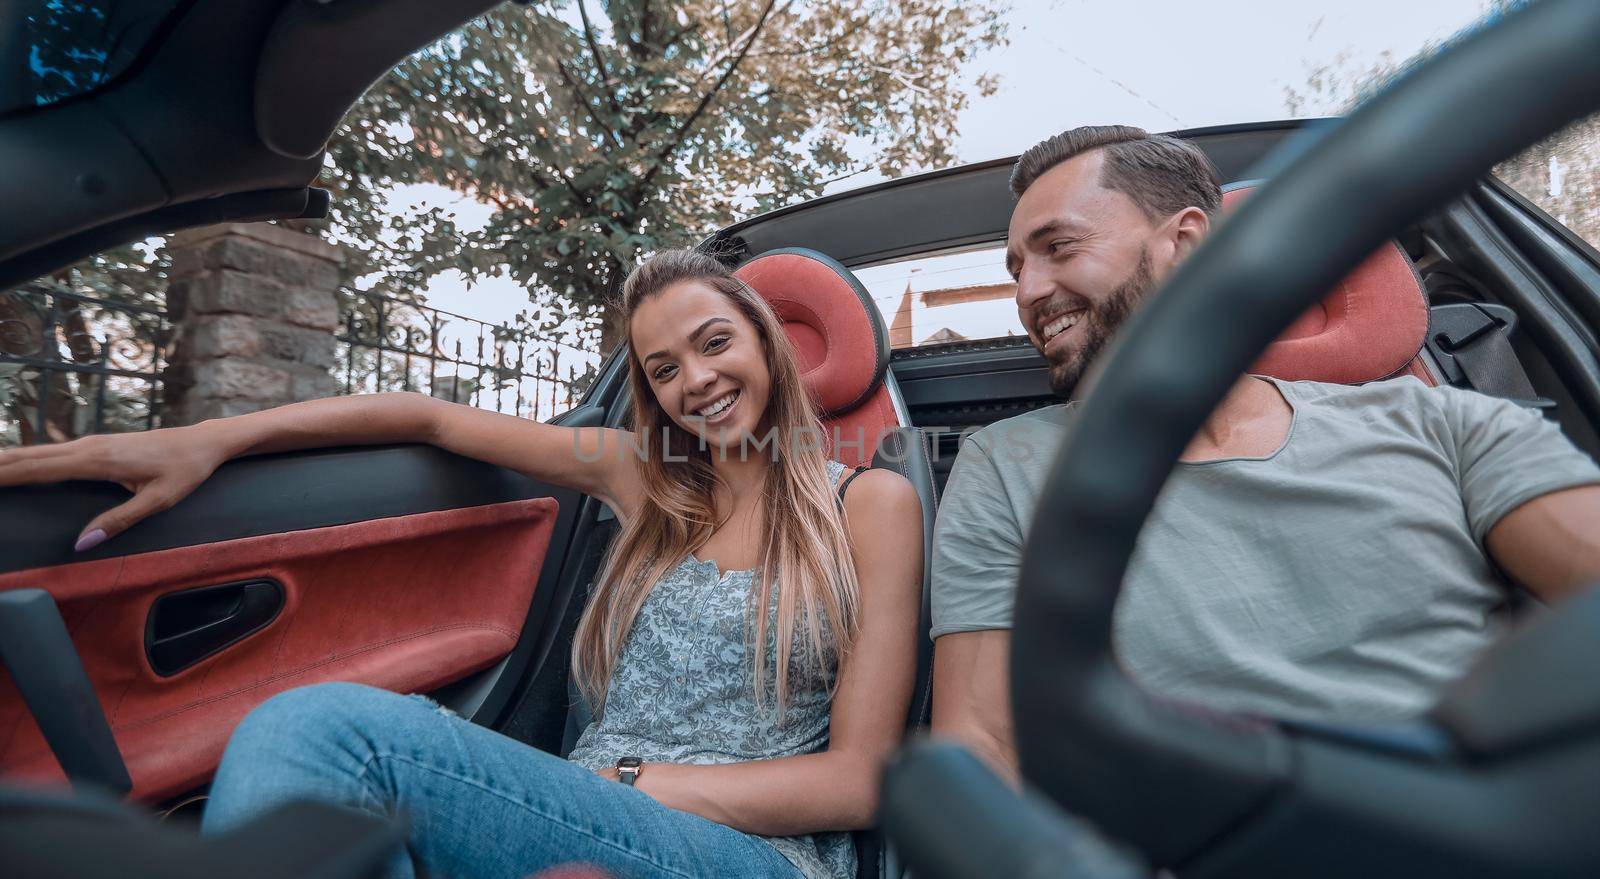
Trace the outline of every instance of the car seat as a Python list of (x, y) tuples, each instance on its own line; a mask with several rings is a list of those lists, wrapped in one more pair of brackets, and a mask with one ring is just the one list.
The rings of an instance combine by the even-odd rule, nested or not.
[[(1429, 329), (1429, 307), (1423, 284), (1413, 264), (1397, 242), (1389, 241), (1379, 248), (1321, 300), (1295, 320), (1252, 366), (1251, 372), (1285, 380), (1308, 380), (1347, 384), (1359, 384), (1408, 374), (1433, 387), (1440, 382), (1425, 357), (1424, 345)], [(1259, 185), (1253, 181), (1224, 186), (1222, 200), (1224, 213), (1235, 207)]]
[[(1454, 273), (1435, 270), (1431, 278), (1423, 282), (1400, 244), (1392, 241), (1375, 252), (1322, 301), (1302, 315), (1258, 362), (1254, 371), (1287, 379), (1304, 378), (1351, 384), (1410, 374), (1431, 386), (1446, 384), (1500, 397), (1534, 409), (1553, 411), (1557, 403), (1538, 394), (1511, 341), (1519, 320), (1508, 305), (1479, 301), (1447, 301), (1433, 305), (1427, 290), (1460, 288)], [(1223, 187), (1224, 212), (1235, 206), (1259, 184), (1250, 180)], [(1411, 350), (1410, 361), (1394, 372), (1384, 372)]]

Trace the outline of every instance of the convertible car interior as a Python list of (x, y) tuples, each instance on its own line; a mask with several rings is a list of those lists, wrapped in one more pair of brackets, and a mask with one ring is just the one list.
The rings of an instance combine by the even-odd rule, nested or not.
[[(618, 522), (599, 500), (424, 445), (322, 449), (233, 460), (177, 506), (82, 554), (71, 550), (81, 524), (128, 493), (109, 483), (73, 483), (0, 489), (0, 723), (0, 852), (26, 876), (117, 875), (126, 863), (161, 864), (162, 876), (209, 875), (240, 858), (258, 858), (266, 875), (367, 876), (400, 837), (385, 823), (292, 808), (234, 836), (200, 840), (191, 829), (231, 728), (257, 703), (295, 685), (339, 679), (428, 694), (466, 718), (551, 753), (567, 753), (587, 719), (567, 668), (574, 627)], [(0, 223), (0, 290), (115, 244), (196, 224), (317, 216), (329, 194), (313, 187), (328, 135), (362, 90), (402, 57), (494, 4), (485, 0), (394, 0), (377, 28), (377, 3), (194, 2), (179, 4), (140, 62), (93, 93), (55, 106), (0, 113), (0, 164), (30, 173), (0, 175), (0, 203), (34, 223)], [(1322, 278), (1286, 327), (1224, 304), (1184, 329), (1192, 341), (1260, 331), (1251, 370), (1286, 379), (1361, 383), (1399, 376), (1501, 396), (1540, 411), (1589, 454), (1600, 459), (1600, 253), (1491, 174), (1486, 161), (1459, 187), (1403, 215), (1333, 272), (1309, 256), (1317, 244), (1360, 238), (1339, 224), (1277, 245), (1267, 261), (1280, 278)], [(804, 377), (842, 463), (893, 469), (911, 480), (922, 503), (926, 560), (938, 501), (965, 432), (1053, 402), (1044, 361), (1023, 335), (893, 347), (883, 313), (856, 273), (909, 261), (990, 249), (1003, 242), (1013, 202), (1006, 183), (1014, 157), (897, 179), (752, 216), (701, 241), (775, 308), (803, 360)], [(857, 833), (858, 876), (981, 875), (1006, 857), (1043, 850), (1017, 834), (1055, 826), (955, 755), (921, 750), (893, 770), (886, 796), (887, 830)], [(1255, 123), (1176, 131), (1206, 152), (1227, 183), (1218, 237), (1274, 206), (1274, 189), (1350, 124), (1329, 120)], [(623, 352), (612, 350), (581, 401), (555, 424), (625, 426), (629, 404)], [(908, 731), (928, 724), (933, 643), (922, 638)], [(1042, 731), (1069, 715), (1036, 713), (1022, 740), (1025, 773), (1049, 762)], [(1163, 858), (1177, 843), (1145, 836), (1132, 841), (1154, 863), (1208, 864)], [(1563, 714), (1573, 728), (1593, 729), (1589, 700)], [(1060, 803), (1067, 783), (1051, 781), (1040, 790)], [(308, 52), (331, 61), (323, 68), (296, 62)], [(1203, 812), (1207, 798), (1180, 796), (1184, 807)], [(930, 628), (926, 578), (920, 626)], [(1010, 816), (1010, 831), (985, 814)]]

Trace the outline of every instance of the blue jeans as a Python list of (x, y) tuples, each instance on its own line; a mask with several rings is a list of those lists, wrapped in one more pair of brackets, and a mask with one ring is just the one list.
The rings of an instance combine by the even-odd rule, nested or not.
[(663, 806), (643, 792), (459, 718), (420, 697), (408, 697), (356, 684), (328, 683), (287, 691), (260, 705), (239, 724), (225, 751), (203, 820), (203, 833), (224, 832), (292, 799), (317, 799), (388, 816), (403, 815), (409, 824), (408, 849), (392, 865), (389, 875), (407, 878), (420, 871), (432, 877), (522, 877), (550, 867), (573, 863), (593, 864), (615, 877), (798, 877), (800, 872), (764, 840), (697, 816)]

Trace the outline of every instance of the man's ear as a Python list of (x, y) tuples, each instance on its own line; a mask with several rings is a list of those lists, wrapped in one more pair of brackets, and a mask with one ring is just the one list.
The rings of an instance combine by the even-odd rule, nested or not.
[(1188, 207), (1172, 217), (1169, 221), (1173, 241), (1175, 262), (1185, 260), (1210, 233), (1210, 219), (1204, 211), (1196, 207)]

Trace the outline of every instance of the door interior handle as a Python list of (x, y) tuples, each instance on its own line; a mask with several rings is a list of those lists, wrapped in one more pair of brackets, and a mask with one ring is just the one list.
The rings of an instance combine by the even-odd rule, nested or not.
[(153, 670), (162, 677), (175, 674), (226, 648), (270, 624), (281, 610), (284, 603), (284, 588), (273, 579), (261, 578), (186, 590), (161, 596), (153, 605), (147, 619), (145, 643), (147, 657)]

